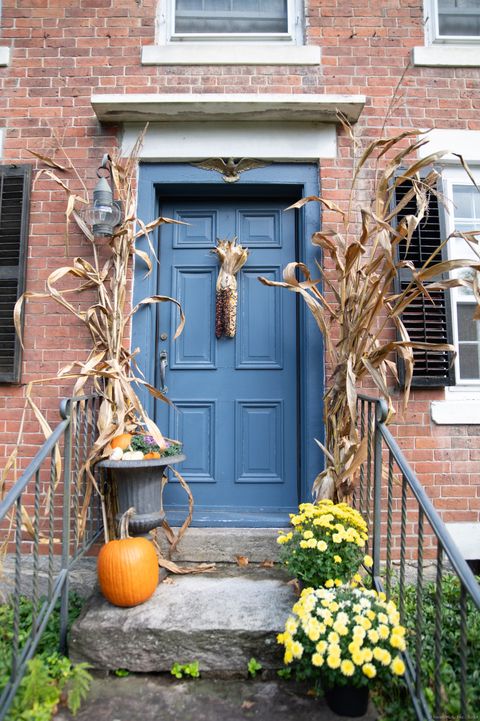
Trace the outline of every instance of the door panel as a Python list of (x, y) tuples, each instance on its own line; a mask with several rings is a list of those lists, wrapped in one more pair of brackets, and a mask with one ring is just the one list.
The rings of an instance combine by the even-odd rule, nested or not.
[[(189, 225), (163, 226), (159, 250), (160, 268), (158, 293), (175, 296), (181, 303), (186, 315), (185, 330), (177, 341), (171, 341), (178, 315), (173, 307), (162, 306), (158, 312), (156, 354), (167, 349), (169, 362), (167, 373), (168, 396), (175, 406), (156, 405), (156, 418), (161, 428), (168, 428), (170, 437), (182, 440), (187, 459), (179, 469), (192, 488), (197, 509), (292, 509), (298, 502), (297, 426), (298, 422), (296, 299), (294, 294), (263, 286), (258, 280), (260, 274), (272, 279), (281, 279), (282, 268), (296, 257), (295, 213), (284, 213), (285, 201), (245, 199), (232, 200), (192, 199), (181, 198), (161, 205), (160, 214), (190, 223)], [(237, 333), (235, 339), (215, 338), (215, 287), (218, 271), (217, 257), (211, 252), (217, 237), (229, 239), (235, 237), (251, 250), (248, 261), (238, 276)], [(185, 494), (173, 478), (165, 490), (166, 506), (185, 505)]]

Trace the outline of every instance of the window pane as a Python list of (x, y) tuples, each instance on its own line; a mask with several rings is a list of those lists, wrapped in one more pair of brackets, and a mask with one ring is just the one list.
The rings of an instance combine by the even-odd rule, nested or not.
[(459, 303), (457, 306), (458, 332), (459, 341), (474, 341), (478, 342), (479, 338), (479, 321), (473, 321), (473, 315), (476, 305), (472, 303)]
[[(468, 218), (472, 217), (474, 213), (473, 208), (474, 196), (473, 191), (475, 189), (468, 186), (454, 186), (453, 191), (453, 197), (455, 208), (454, 210), (456, 218)], [(475, 190), (477, 196), (479, 192)]]
[(449, 35), (458, 36), (480, 36), (480, 5), (478, 0), (438, 0), (439, 28), (439, 32), (441, 36)]
[(176, 0), (175, 33), (197, 33), (201, 34), (222, 33), (244, 33), (248, 34), (269, 33), (284, 33), (288, 32), (287, 0)]
[(460, 375), (462, 380), (471, 379), (478, 379), (480, 376), (479, 370), (478, 345), (469, 345), (459, 344), (459, 355)]

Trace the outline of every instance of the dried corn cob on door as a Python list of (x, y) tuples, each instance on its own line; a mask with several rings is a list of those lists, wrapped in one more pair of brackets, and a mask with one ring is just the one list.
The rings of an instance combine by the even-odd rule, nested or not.
[[(175, 408), (157, 406), (158, 420), (171, 437), (183, 439), (187, 460), (181, 470), (194, 494), (197, 517), (207, 510), (250, 514), (259, 510), (285, 512), (298, 503), (297, 478), (297, 314), (295, 297), (278, 289), (267, 288), (257, 280), (260, 275), (280, 280), (283, 267), (296, 256), (296, 225), (294, 212), (283, 212), (289, 201), (263, 200), (253, 197), (230, 199), (183, 197), (166, 203), (160, 208), (162, 215), (184, 221), (189, 225), (163, 226), (159, 250), (160, 270), (157, 292), (179, 298), (186, 315), (185, 331), (179, 339), (173, 343), (174, 316), (166, 309), (158, 309), (156, 357), (164, 350), (168, 356), (166, 384)], [(228, 300), (223, 319), (222, 333), (218, 332), (217, 284), (219, 265), (216, 250), (218, 239), (231, 240), (237, 237), (237, 243), (250, 251), (236, 274), (236, 299)], [(184, 497), (173, 480), (166, 488), (166, 504), (172, 506), (184, 503)], [(233, 316), (233, 304), (236, 311), (236, 329)]]

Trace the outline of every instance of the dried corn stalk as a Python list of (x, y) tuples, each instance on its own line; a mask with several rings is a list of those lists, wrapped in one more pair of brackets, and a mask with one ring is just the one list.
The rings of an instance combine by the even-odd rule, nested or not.
[[(17, 332), (21, 338), (21, 313), (26, 301), (49, 298), (58, 303), (87, 328), (91, 341), (91, 348), (85, 359), (63, 366), (55, 377), (34, 381), (27, 387), (25, 408), (32, 408), (46, 438), (50, 437), (51, 429), (32, 399), (32, 389), (35, 384), (74, 378), (73, 396), (80, 396), (89, 383), (101, 398), (97, 424), (98, 435), (80, 473), (86, 472), (85, 500), (79, 514), (80, 537), (85, 527), (89, 500), (94, 490), (100, 495), (104, 516), (105, 536), (115, 528), (114, 511), (95, 478), (94, 465), (111, 452), (110, 441), (120, 433), (146, 430), (162, 449), (166, 446), (163, 434), (146, 412), (136, 392), (138, 386), (144, 386), (155, 399), (170, 402), (159, 390), (147, 382), (138, 371), (135, 358), (139, 349), (130, 350), (125, 340), (132, 318), (136, 312), (150, 304), (173, 303), (178, 307), (179, 320), (174, 339), (182, 332), (185, 319), (179, 303), (173, 298), (157, 295), (143, 299), (133, 309), (129, 310), (129, 273), (134, 255), (144, 263), (149, 274), (153, 268), (152, 257), (157, 258), (149, 235), (163, 224), (177, 222), (161, 216), (145, 225), (136, 215), (136, 182), (138, 155), (143, 139), (143, 132), (126, 160), (116, 152), (110, 161), (115, 196), (121, 201), (124, 212), (123, 219), (108, 241), (96, 239), (81, 216), (80, 208), (89, 202), (85, 186), (83, 198), (70, 189), (70, 185), (50, 169), (39, 169), (37, 177), (45, 175), (67, 192), (66, 217), (75, 221), (88, 242), (89, 260), (77, 256), (71, 264), (56, 269), (47, 277), (45, 293), (25, 292), (16, 304), (14, 315)], [(189, 513), (179, 535), (183, 534), (190, 522), (193, 511), (193, 497), (184, 479), (175, 473), (188, 497)], [(59, 171), (73, 170), (79, 181), (81, 177), (70, 163), (67, 169), (45, 156), (37, 154), (40, 160)], [(0, 494), (5, 486), (5, 474), (13, 465), (16, 448), (8, 459), (6, 471), (1, 475)], [(137, 241), (144, 237), (150, 252), (137, 248)], [(58, 284), (68, 279), (73, 280), (73, 286), (58, 288)], [(23, 418), (18, 443), (20, 443), (23, 426)], [(56, 463), (61, 463), (57, 452)]]
[[(326, 459), (325, 468), (313, 482), (313, 494), (317, 497), (341, 498), (352, 496), (359, 468), (366, 459), (366, 437), (362, 441), (357, 422), (357, 395), (365, 379), (373, 383), (388, 403), (390, 421), (394, 413), (390, 379), (397, 382), (395, 356), (400, 355), (405, 365), (404, 408), (408, 402), (414, 362), (413, 349), (454, 352), (454, 347), (448, 344), (418, 343), (411, 341), (402, 320), (403, 311), (420, 295), (433, 304), (430, 292), (468, 284), (468, 280), (457, 278), (442, 279), (444, 274), (459, 268), (470, 268), (478, 273), (480, 269), (480, 258), (438, 262), (448, 237), (421, 268), (414, 268), (410, 262), (400, 257), (399, 246), (408, 248), (415, 230), (428, 211), (428, 197), (436, 192), (438, 173), (430, 167), (450, 151), (438, 152), (412, 162), (408, 160), (426, 141), (419, 130), (411, 130), (394, 137), (380, 139), (371, 143), (360, 158), (352, 182), (349, 207), (346, 213), (329, 200), (315, 196), (302, 199), (290, 207), (299, 208), (311, 201), (317, 201), (325, 208), (338, 214), (343, 231), (323, 228), (312, 236), (312, 243), (322, 249), (324, 263), (317, 266), (321, 278), (313, 279), (304, 263), (291, 262), (284, 270), (282, 282), (259, 278), (266, 285), (283, 287), (302, 296), (312, 314), (323, 337), (328, 365), (331, 371), (323, 401), (326, 444), (321, 446)], [(352, 201), (358, 174), (368, 161), (374, 161), (375, 185), (371, 201), (354, 208)], [(393, 292), (393, 282), (400, 269), (411, 270), (411, 281), (399, 295)], [(397, 226), (396, 218), (412, 198), (416, 199), (417, 213), (405, 216)], [(404, 181), (411, 181), (412, 187), (398, 204), (395, 200), (395, 188)], [(476, 234), (455, 232), (471, 246), (478, 243)], [(397, 340), (385, 339), (387, 329), (396, 329)], [(351, 227), (359, 227), (358, 237), (350, 238)], [(394, 152), (393, 159), (385, 161), (385, 153)], [(324, 268), (334, 268), (334, 276)]]
[(216, 337), (219, 338), (223, 335), (229, 338), (234, 338), (236, 331), (236, 321), (238, 296), (236, 275), (246, 262), (249, 254), (249, 250), (236, 243), (236, 237), (232, 241), (218, 240), (217, 246), (214, 250), (220, 262), (220, 268), (216, 285), (216, 316), (215, 325)]

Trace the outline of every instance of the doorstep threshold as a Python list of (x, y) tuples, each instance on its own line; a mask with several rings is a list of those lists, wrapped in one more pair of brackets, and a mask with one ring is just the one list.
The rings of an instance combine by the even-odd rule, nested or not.
[[(202, 528), (216, 528), (220, 527), (231, 528), (287, 528), (290, 522), (289, 513), (294, 513), (297, 509), (293, 508), (273, 510), (257, 509), (242, 510), (227, 508), (199, 508), (195, 507), (191, 526)], [(188, 512), (186, 508), (172, 507), (165, 507), (166, 519), (171, 527), (182, 526)]]

